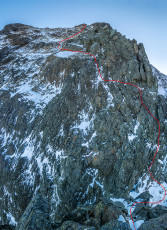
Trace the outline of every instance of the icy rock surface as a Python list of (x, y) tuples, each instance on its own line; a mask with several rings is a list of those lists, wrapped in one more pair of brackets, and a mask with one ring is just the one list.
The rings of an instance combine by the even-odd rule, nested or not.
[[(89, 55), (61, 51), (57, 48), (60, 41), (80, 31), (83, 25), (70, 28), (42, 29), (17, 23), (8, 25), (0, 32), (0, 185), (0, 225), (19, 226), (26, 229), (25, 225), (38, 229), (38, 224), (31, 216), (31, 208), (34, 203), (38, 208), (33, 213), (39, 219), (43, 217), (44, 227), (54, 229), (69, 226), (91, 229), (121, 228), (125, 229), (134, 228), (130, 219), (130, 207), (135, 200), (146, 199), (150, 201), (159, 201), (163, 196), (162, 188), (150, 179), (147, 169), (151, 162), (157, 147), (158, 123), (148, 113), (145, 108), (141, 105), (139, 91), (131, 85), (125, 85), (115, 82), (105, 82), (100, 78), (93, 59)], [(145, 52), (143, 44), (137, 44), (136, 40), (130, 40), (123, 36), (106, 23), (95, 23), (87, 26), (83, 32), (62, 44), (62, 48), (85, 51), (95, 55), (103, 78), (131, 82), (143, 90), (143, 101), (155, 117), (159, 120), (161, 125), (160, 148), (151, 171), (154, 177), (167, 188), (167, 159), (166, 155), (167, 131), (167, 104), (166, 99), (167, 77), (151, 66)], [(147, 211), (153, 207), (142, 208), (148, 210), (142, 214), (134, 210), (134, 219), (137, 228), (144, 222), (148, 221)], [(112, 208), (100, 203), (102, 198), (116, 203)], [(44, 197), (43, 204), (50, 208), (43, 210), (39, 196)], [(148, 190), (148, 195), (143, 198), (138, 196)], [(166, 198), (161, 205), (167, 207)], [(114, 215), (114, 222), (110, 223)], [(77, 210), (76, 215), (72, 214)]]

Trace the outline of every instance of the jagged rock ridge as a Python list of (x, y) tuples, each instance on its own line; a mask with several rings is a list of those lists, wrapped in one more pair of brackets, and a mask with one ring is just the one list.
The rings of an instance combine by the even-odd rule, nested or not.
[[(10, 224), (17, 225), (16, 229), (47, 229), (63, 229), (68, 226), (74, 229), (84, 228), (97, 229), (129, 229), (133, 226), (129, 216), (129, 210), (134, 200), (155, 201), (163, 196), (159, 185), (151, 181), (147, 169), (151, 162), (156, 149), (157, 142), (158, 126), (156, 122), (141, 105), (138, 90), (131, 86), (105, 82), (100, 79), (94, 61), (90, 56), (66, 51), (59, 51), (57, 47), (60, 41), (81, 30), (83, 24), (72, 28), (41, 29), (21, 24), (9, 24), (0, 33), (0, 86), (1, 108), (0, 119), (1, 123), (0, 140), (1, 153), (0, 157), (1, 171), (0, 207), (1, 225)], [(166, 130), (167, 114), (166, 93), (167, 77), (150, 65), (142, 44), (137, 44), (136, 40), (130, 40), (123, 36), (106, 23), (95, 23), (91, 25), (86, 25), (86, 29), (79, 35), (63, 43), (63, 47), (89, 52), (95, 55), (104, 79), (115, 79), (126, 82), (131, 82), (143, 89), (143, 100), (153, 115), (159, 120), (161, 125), (160, 148), (158, 155), (152, 168), (152, 175), (167, 188), (166, 160)], [(134, 218), (136, 227), (150, 219), (150, 213), (153, 207), (144, 205), (134, 210)], [(33, 214), (31, 210), (39, 215), (40, 222), (46, 224), (40, 225), (29, 217)], [(42, 200), (45, 207), (41, 208), (40, 199)], [(166, 199), (161, 205), (167, 206)]]

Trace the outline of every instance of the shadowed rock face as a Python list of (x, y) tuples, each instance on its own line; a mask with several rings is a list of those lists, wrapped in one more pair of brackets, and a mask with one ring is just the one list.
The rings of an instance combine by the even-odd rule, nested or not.
[[(129, 229), (129, 209), (133, 202), (141, 199), (149, 201), (153, 199), (151, 184), (156, 192), (156, 197), (162, 199), (162, 192), (158, 185), (153, 184), (146, 173), (156, 151), (158, 128), (158, 122), (150, 116), (140, 101), (139, 90), (131, 85), (124, 85), (117, 82), (103, 82), (99, 75), (94, 60), (88, 55), (58, 50), (57, 46), (60, 41), (80, 31), (83, 25), (71, 28), (41, 29), (21, 24), (9, 24), (0, 33), (0, 126), (0, 184), (0, 225), (17, 225), (17, 230), (24, 229), (65, 229), (69, 227), (73, 229), (83, 229), (85, 225), (89, 229)], [(136, 40), (130, 40), (123, 36), (106, 23), (95, 23), (87, 26), (83, 32), (62, 44), (62, 48), (85, 51), (95, 55), (103, 78), (107, 79), (133, 83), (142, 89), (143, 101), (153, 115), (159, 120), (161, 125), (160, 148), (152, 169), (153, 176), (160, 182), (167, 183), (166, 164), (166, 136), (167, 106), (166, 99), (167, 77), (150, 65), (142, 44), (137, 44)], [(149, 211), (149, 207), (141, 207), (142, 213), (137, 211), (139, 207), (137, 207), (133, 214), (135, 221), (142, 220), (147, 221), (150, 217), (149, 213), (155, 214), (154, 210)], [(119, 202), (108, 206), (113, 198), (122, 198)], [(145, 194), (139, 194), (147, 190)]]
[(155, 218), (150, 220), (145, 223), (142, 224), (139, 228), (139, 230), (149, 230), (153, 229), (157, 230), (161, 229), (159, 230), (165, 230), (167, 226), (167, 214), (161, 216), (157, 218)]
[(34, 198), (36, 199), (32, 199), (32, 200), (28, 206), (20, 220), (19, 224), (18, 224), (16, 229), (20, 230), (25, 229), (25, 230), (32, 229), (48, 229), (48, 230), (52, 229), (49, 220), (49, 208), (46, 197), (45, 197), (40, 194), (39, 194)]

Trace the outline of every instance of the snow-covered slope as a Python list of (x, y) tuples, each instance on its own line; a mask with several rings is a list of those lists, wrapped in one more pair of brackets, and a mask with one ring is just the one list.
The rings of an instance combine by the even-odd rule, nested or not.
[[(41, 29), (20, 24), (9, 24), (0, 33), (0, 144), (0, 180), (1, 184), (0, 193), (0, 221), (1, 225), (7, 224), (18, 225), (16, 229), (24, 229), (25, 225), (34, 227), (34, 223), (30, 216), (37, 216), (40, 212), (47, 229), (56, 229), (66, 221), (70, 220), (94, 229), (107, 229), (112, 219), (114, 226), (119, 226), (123, 229), (134, 229), (130, 216), (130, 208), (135, 201), (159, 201), (163, 196), (162, 189), (157, 183), (152, 181), (147, 170), (155, 153), (157, 146), (158, 125), (141, 104), (138, 90), (130, 85), (122, 85), (116, 82), (104, 82), (100, 77), (93, 59), (89, 55), (61, 51), (57, 48), (60, 40), (80, 31), (83, 25), (72, 28)], [(135, 40), (129, 40), (105, 23), (96, 23), (90, 26), (87, 25), (83, 33), (63, 43), (62, 47), (90, 52), (96, 56), (103, 79), (116, 79), (121, 81), (134, 83), (143, 90), (143, 100), (153, 115), (159, 119), (161, 125), (160, 148), (151, 171), (155, 178), (167, 189), (166, 167), (167, 163), (166, 150), (167, 112), (166, 95), (167, 77), (150, 65), (142, 44), (138, 44)], [(138, 213), (134, 207), (134, 218), (136, 229), (144, 222), (148, 221), (153, 205), (146, 210), (144, 205)], [(167, 199), (160, 204), (167, 208)], [(43, 213), (47, 213), (46, 217)]]

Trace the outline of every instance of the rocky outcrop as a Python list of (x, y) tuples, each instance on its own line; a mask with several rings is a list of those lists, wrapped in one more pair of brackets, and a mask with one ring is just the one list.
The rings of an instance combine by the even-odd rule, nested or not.
[(20, 230), (24, 229), (25, 230), (32, 230), (30, 229), (38, 230), (38, 229), (42, 230), (46, 230), (46, 229), (50, 230), (52, 229), (51, 226), (49, 219), (49, 207), (47, 201), (47, 199), (40, 194), (37, 194), (32, 200), (26, 209), (18, 224), (16, 228), (16, 230)]
[(154, 218), (142, 224), (139, 228), (139, 230), (153, 230), (151, 229), (160, 230), (165, 230), (167, 226), (167, 214), (165, 214), (157, 218)]
[(155, 207), (150, 209), (149, 211), (149, 215), (150, 219), (159, 217), (160, 216), (167, 213), (167, 207), (161, 206), (162, 205), (158, 205)]
[[(156, 192), (156, 199), (162, 199), (163, 194), (158, 184), (151, 181), (147, 169), (151, 162), (156, 151), (157, 146), (158, 124), (141, 104), (139, 90), (131, 85), (124, 85), (117, 82), (105, 82), (100, 78), (93, 59), (89, 55), (61, 51), (57, 48), (59, 41), (80, 31), (83, 25), (70, 28), (42, 29), (20, 24), (9, 24), (0, 33), (0, 129), (0, 184), (0, 221), (1, 225), (17, 225), (16, 229), (65, 229), (69, 227), (73, 229), (86, 227), (92, 229), (127, 229), (132, 227), (130, 220), (130, 208), (133, 202), (141, 200), (154, 201), (153, 187)], [(77, 36), (64, 42), (61, 46), (73, 50), (81, 50), (95, 54), (103, 79), (114, 79), (125, 82), (130, 82), (141, 88), (143, 93), (143, 102), (160, 122), (161, 126), (160, 147), (157, 157), (151, 170), (153, 175), (159, 181), (166, 187), (167, 180), (166, 173), (166, 123), (167, 119), (166, 86), (166, 77), (153, 67), (150, 64), (142, 44), (137, 44), (137, 40), (130, 40), (123, 36), (106, 23), (96, 23), (86, 26), (85, 30)], [(137, 205), (133, 215), (136, 222), (142, 220), (147, 222), (157, 211), (152, 210), (152, 215), (149, 207)], [(149, 191), (144, 194), (139, 195), (144, 191)]]
[(119, 229), (124, 230), (130, 230), (130, 228), (128, 224), (127, 223), (123, 223), (119, 221), (112, 221), (108, 223), (103, 226), (102, 226), (101, 230), (121, 230)]

